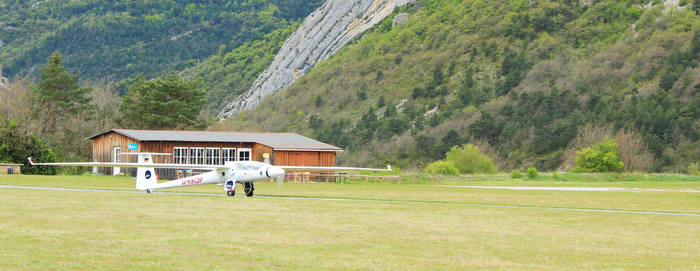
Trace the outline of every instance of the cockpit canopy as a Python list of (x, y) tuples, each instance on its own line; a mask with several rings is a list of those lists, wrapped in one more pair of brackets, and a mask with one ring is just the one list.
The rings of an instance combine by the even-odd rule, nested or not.
[(235, 170), (258, 170), (264, 167), (270, 165), (261, 162), (253, 161), (238, 161), (240, 162), (235, 162), (234, 167)]

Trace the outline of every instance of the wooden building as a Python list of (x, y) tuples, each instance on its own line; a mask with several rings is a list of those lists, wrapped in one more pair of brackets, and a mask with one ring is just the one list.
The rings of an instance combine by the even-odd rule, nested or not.
[[(154, 163), (198, 164), (209, 165), (222, 165), (229, 161), (253, 161), (268, 162), (273, 165), (286, 166), (335, 166), (337, 153), (342, 152), (342, 149), (295, 133), (250, 133), (228, 132), (194, 131), (173, 131), (112, 129), (87, 138), (93, 140), (93, 162), (136, 162), (136, 155), (119, 155), (125, 152), (140, 152), (167, 153), (172, 155), (154, 157)], [(102, 168), (95, 167), (92, 171), (115, 175), (121, 173), (134, 175), (135, 168)], [(168, 169), (156, 169), (157, 173), (161, 179), (176, 179), (176, 172)]]
[(23, 164), (1, 164), (0, 162), (0, 174), (21, 174), (21, 166), (23, 166)]

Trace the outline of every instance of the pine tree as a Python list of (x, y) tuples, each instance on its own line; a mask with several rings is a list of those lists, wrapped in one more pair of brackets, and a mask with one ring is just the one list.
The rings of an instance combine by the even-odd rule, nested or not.
[(55, 52), (47, 60), (48, 64), (42, 65), (41, 76), (41, 80), (38, 86), (32, 88), (32, 91), (35, 95), (38, 107), (34, 110), (37, 114), (45, 116), (47, 120), (47, 127), (44, 128), (44, 133), (51, 135), (56, 133), (59, 120), (72, 116), (89, 116), (94, 106), (88, 103), (92, 100), (88, 95), (93, 89), (88, 87), (80, 88), (78, 82), (79, 75), (70, 73), (69, 69), (62, 66), (62, 56), (59, 52)]
[(188, 81), (175, 74), (169, 74), (162, 78), (146, 80), (143, 73), (137, 81), (129, 87), (128, 94), (124, 96), (120, 107), (121, 117), (116, 122), (124, 128), (165, 130), (169, 129), (174, 130), (192, 128), (203, 123), (197, 119), (205, 102), (204, 97), (209, 89), (200, 89), (201, 79)]

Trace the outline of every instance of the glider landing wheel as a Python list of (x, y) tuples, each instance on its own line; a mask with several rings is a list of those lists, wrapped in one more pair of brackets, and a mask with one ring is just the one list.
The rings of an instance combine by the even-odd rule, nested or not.
[(151, 193), (151, 190), (150, 189), (146, 189), (147, 194), (148, 193)]
[(251, 181), (251, 183), (244, 183), (244, 190), (246, 194), (247, 197), (252, 197), (254, 193), (253, 194), (254, 189), (254, 185)]
[(227, 191), (227, 195), (230, 196), (235, 196), (235, 191)]

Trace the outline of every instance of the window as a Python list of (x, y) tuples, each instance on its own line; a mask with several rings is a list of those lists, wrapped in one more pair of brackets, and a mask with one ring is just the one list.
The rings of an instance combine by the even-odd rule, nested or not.
[(229, 161), (236, 161), (236, 149), (234, 148), (222, 148), (222, 164), (224, 164)]
[(204, 148), (190, 148), (189, 157), (190, 164), (204, 164)]
[(238, 161), (250, 161), (251, 159), (251, 150), (253, 149), (239, 149), (239, 154), (238, 159), (239, 157)]
[(221, 157), (220, 152), (222, 151), (218, 148), (206, 148), (206, 164), (209, 165), (220, 165), (221, 163)]
[(188, 148), (186, 147), (175, 147), (173, 151), (173, 163), (178, 164), (187, 164), (188, 158)]

